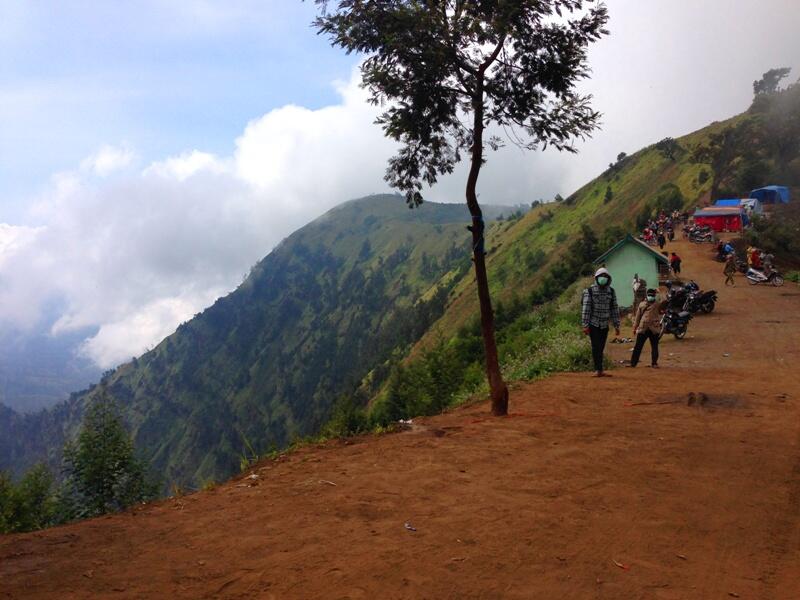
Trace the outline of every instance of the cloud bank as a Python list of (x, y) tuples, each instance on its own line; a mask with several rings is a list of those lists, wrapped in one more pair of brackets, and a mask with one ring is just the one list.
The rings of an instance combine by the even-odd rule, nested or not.
[(52, 329), (54, 335), (93, 326), (98, 332), (84, 343), (80, 351), (105, 369), (133, 357), (171, 333), (177, 325), (236, 287), (250, 267), (292, 231), (344, 200), (387, 189), (381, 178), (392, 146), (372, 123), (375, 117), (355, 79), (338, 85), (341, 102), (315, 111), (293, 105), (276, 109), (249, 123), (235, 143), (231, 157), (194, 150), (147, 165), (140, 165), (132, 148), (104, 146), (73, 171), (57, 174), (29, 213), (36, 226), (0, 225), (0, 328), (31, 328), (41, 321), (45, 307), (55, 304), (65, 307)]

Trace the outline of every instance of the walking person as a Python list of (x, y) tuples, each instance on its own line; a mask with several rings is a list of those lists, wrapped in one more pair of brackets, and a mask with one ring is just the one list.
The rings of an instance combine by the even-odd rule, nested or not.
[(734, 275), (737, 270), (736, 261), (736, 257), (735, 253), (731, 253), (727, 255), (723, 272), (726, 277), (725, 282), (725, 286), (730, 285), (735, 287)]
[(613, 324), (617, 337), (620, 333), (620, 313), (615, 291), (611, 286), (612, 277), (606, 268), (599, 268), (594, 275), (595, 283), (584, 291), (582, 298), (581, 320), (584, 333), (590, 337), (594, 367), (596, 377), (611, 376), (604, 372), (603, 360), (604, 350), (609, 330), (609, 323)]
[(670, 266), (674, 274), (677, 276), (681, 273), (681, 266), (682, 260), (675, 252), (671, 252), (670, 261)]
[(664, 307), (665, 302), (657, 302), (657, 291), (649, 288), (646, 293), (646, 300), (637, 306), (634, 319), (633, 330), (636, 340), (630, 366), (635, 368), (639, 361), (645, 342), (649, 339), (651, 348), (651, 368), (658, 368), (658, 362), (659, 354), (658, 345), (661, 332), (660, 314)]
[(657, 237), (657, 242), (660, 249), (662, 251), (666, 243), (666, 239), (664, 235), (663, 230), (659, 230)]

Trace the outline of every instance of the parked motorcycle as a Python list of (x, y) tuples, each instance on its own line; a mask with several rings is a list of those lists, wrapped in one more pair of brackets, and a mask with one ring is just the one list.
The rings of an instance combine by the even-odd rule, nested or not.
[(716, 239), (713, 232), (698, 232), (694, 231), (689, 234), (689, 241), (693, 243), (715, 243)]
[(692, 318), (691, 312), (685, 311), (678, 311), (668, 308), (661, 319), (661, 330), (660, 337), (666, 334), (672, 334), (677, 339), (683, 339), (687, 333), (688, 323)]
[(701, 291), (698, 284), (692, 280), (682, 285), (675, 284), (670, 281), (666, 282), (667, 291), (666, 300), (668, 308), (678, 311), (685, 310), (685, 305), (690, 294)]
[(751, 267), (746, 271), (745, 276), (751, 285), (764, 284), (769, 284), (778, 287), (784, 285), (784, 277), (776, 270), (771, 270), (768, 274), (764, 271), (759, 270)]
[(683, 310), (687, 311), (693, 314), (699, 312), (706, 313), (710, 313), (714, 310), (717, 299), (717, 292), (714, 290), (710, 290), (705, 292), (699, 291), (692, 292), (687, 295)]

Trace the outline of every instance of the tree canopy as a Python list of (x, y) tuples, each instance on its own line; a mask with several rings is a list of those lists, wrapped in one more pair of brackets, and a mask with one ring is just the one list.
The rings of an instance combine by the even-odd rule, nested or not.
[(768, 94), (775, 93), (778, 89), (781, 80), (788, 76), (791, 71), (791, 68), (784, 67), (771, 69), (763, 74), (761, 79), (753, 82), (753, 91), (755, 96), (763, 94)]
[(400, 143), (399, 151), (389, 162), (385, 180), (404, 193), (410, 208), (423, 202), (422, 185), (434, 185), (440, 175), (451, 173), (465, 152), (469, 157), (470, 169), (466, 184), (466, 202), (472, 217), (472, 246), (493, 415), (507, 415), (508, 393), (500, 369), (495, 336), (495, 327), (485, 262), (484, 223), (476, 189), (487, 146), (497, 150), (505, 141), (498, 136), (484, 137), (484, 129), (491, 124), (507, 133), (506, 139), (524, 149), (553, 146), (560, 150), (575, 151), (574, 140), (588, 136), (598, 125), (599, 114), (590, 107), (591, 96), (577, 92), (576, 84), (588, 75), (588, 45), (606, 33), (607, 7), (588, 0), (372, 0), (315, 0), (322, 11), (315, 24), (320, 33), (330, 36), (333, 44), (366, 55), (361, 67), (363, 85), (370, 91), (372, 103), (386, 107), (377, 120), (387, 136)]
[[(505, 129), (509, 141), (530, 150), (551, 145), (561, 150), (574, 151), (574, 139), (586, 137), (598, 124), (599, 114), (590, 107), (591, 96), (579, 93), (574, 85), (588, 75), (587, 46), (604, 35), (607, 12), (603, 3), (584, 11), (583, 7), (595, 3), (587, 0), (498, 0), (485, 2), (400, 0), (316, 0), (322, 11), (315, 24), (319, 31), (330, 36), (334, 44), (366, 56), (361, 68), (365, 87), (370, 91), (373, 104), (387, 107), (378, 119), (387, 135), (402, 144), (398, 154), (390, 160), (386, 180), (405, 193), (411, 206), (421, 203), (423, 183), (433, 185), (441, 174), (450, 173), (475, 140), (475, 126), (466, 116), (480, 111), (480, 125), (491, 123)], [(495, 136), (487, 141), (494, 150), (504, 142)]]
[(125, 429), (116, 405), (105, 392), (88, 407), (84, 418), (82, 428), (76, 439), (65, 446), (64, 453), (65, 488), (62, 495), (69, 518), (91, 517), (117, 511), (155, 496), (157, 487), (147, 476), (145, 464), (135, 456), (134, 446), (130, 436)]

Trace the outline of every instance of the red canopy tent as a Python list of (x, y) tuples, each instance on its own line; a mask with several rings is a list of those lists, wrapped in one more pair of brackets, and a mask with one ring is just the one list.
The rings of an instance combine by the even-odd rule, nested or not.
[(746, 222), (746, 217), (744, 212), (741, 207), (709, 207), (711, 208), (698, 209), (694, 214), (694, 220), (695, 224), (703, 226), (710, 226), (715, 232), (732, 231), (741, 231)]

